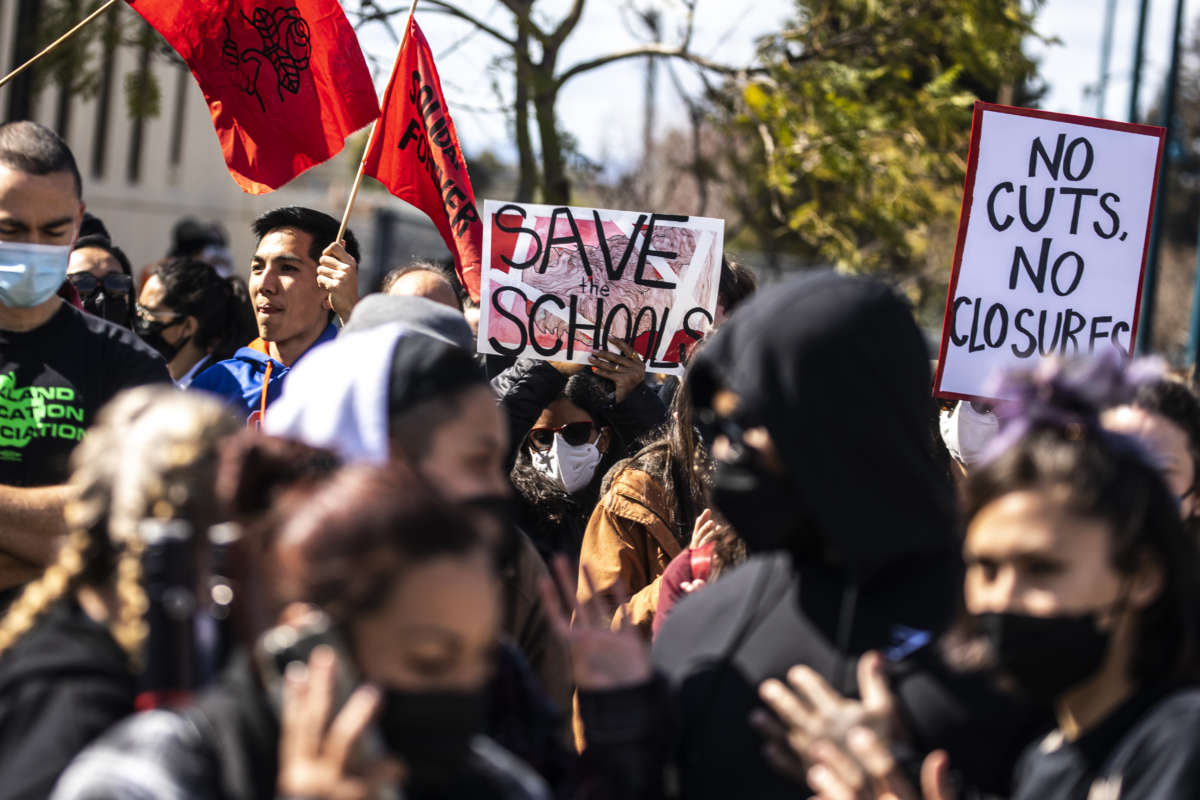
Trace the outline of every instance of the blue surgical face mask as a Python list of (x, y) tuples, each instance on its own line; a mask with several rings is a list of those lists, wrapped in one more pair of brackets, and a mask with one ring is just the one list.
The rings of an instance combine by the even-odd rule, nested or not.
[(0, 303), (9, 307), (28, 308), (38, 306), (54, 295), (66, 278), (71, 246), (46, 245), (11, 242), (0, 242)]

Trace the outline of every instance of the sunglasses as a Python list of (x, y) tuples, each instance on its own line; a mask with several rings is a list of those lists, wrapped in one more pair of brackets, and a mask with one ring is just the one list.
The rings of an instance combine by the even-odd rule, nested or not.
[(537, 428), (532, 429), (528, 435), (529, 442), (534, 449), (540, 451), (550, 450), (554, 441), (554, 435), (560, 433), (568, 444), (572, 446), (580, 446), (589, 442), (596, 427), (593, 422), (580, 421), (553, 428), (549, 427)]
[(93, 274), (85, 272), (69, 274), (68, 278), (81, 296), (86, 297), (94, 294), (102, 287), (106, 292), (117, 293), (129, 293), (132, 288), (132, 277), (121, 273), (108, 273), (103, 278), (97, 279)]

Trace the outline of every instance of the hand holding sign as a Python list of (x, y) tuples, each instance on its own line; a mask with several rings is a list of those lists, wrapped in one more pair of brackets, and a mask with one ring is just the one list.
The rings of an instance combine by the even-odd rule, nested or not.
[(618, 404), (624, 401), (629, 395), (645, 378), (645, 364), (634, 348), (623, 341), (614, 338), (609, 340), (609, 344), (616, 346), (621, 352), (617, 354), (601, 351), (594, 351), (591, 355), (590, 362), (595, 373), (613, 381), (616, 386), (615, 400)]

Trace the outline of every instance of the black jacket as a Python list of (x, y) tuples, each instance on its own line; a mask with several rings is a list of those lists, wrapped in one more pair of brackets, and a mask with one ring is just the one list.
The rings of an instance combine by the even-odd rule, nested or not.
[(127, 657), (105, 627), (88, 617), (72, 599), (56, 603), (0, 660), (0, 799), (46, 798), (60, 774), (80, 751), (109, 727), (133, 711), (136, 687)]
[[(881, 283), (823, 273), (782, 282), (743, 305), (695, 358), (692, 397), (703, 408), (719, 387), (736, 391), (743, 425), (765, 425), (788, 474), (796, 525), (776, 553), (764, 552), (679, 604), (658, 633), (653, 658), (675, 689), (682, 733), (677, 752), (685, 797), (794, 797), (801, 788), (778, 777), (762, 757), (762, 740), (747, 724), (762, 680), (782, 677), (793, 664), (806, 663), (843, 693), (855, 693), (855, 663), (861, 652), (878, 648), (897, 662), (935, 640), (954, 618), (961, 588), (961, 569), (952, 486), (933, 453), (926, 412), (931, 380), (925, 346), (907, 304)], [(910, 722), (933, 741), (942, 741), (957, 704), (923, 679), (923, 690)]]

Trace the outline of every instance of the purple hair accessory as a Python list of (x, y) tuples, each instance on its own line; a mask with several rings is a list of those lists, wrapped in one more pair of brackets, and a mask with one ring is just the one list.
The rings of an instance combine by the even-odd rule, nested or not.
[(1050, 428), (1070, 432), (1101, 432), (1100, 415), (1105, 409), (1130, 402), (1140, 387), (1163, 378), (1166, 364), (1158, 356), (1131, 360), (1115, 348), (1109, 348), (1094, 356), (1068, 359), (1046, 358), (1032, 369), (1005, 371), (989, 382), (989, 395), (999, 398), (995, 408), (1001, 430), (984, 452), (982, 462), (990, 461), (1035, 429)]

